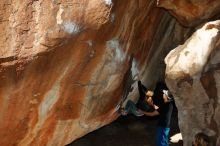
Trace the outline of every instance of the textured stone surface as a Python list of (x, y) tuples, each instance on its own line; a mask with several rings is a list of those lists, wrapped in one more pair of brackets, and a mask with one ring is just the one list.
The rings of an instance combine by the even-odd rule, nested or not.
[(0, 101), (0, 146), (9, 146), (13, 145), (24, 146), (28, 145), (35, 146), (42, 146), (46, 145), (55, 146), (62, 146), (112, 121), (117, 118), (116, 108), (122, 99), (136, 94), (134, 92), (130, 93), (131, 88), (135, 82), (133, 77), (138, 73), (143, 81), (150, 78), (146, 84), (148, 86), (153, 86), (158, 79), (162, 74), (161, 68), (165, 68), (161, 63), (169, 49), (175, 47), (182, 42), (190, 31), (182, 27), (164, 11), (155, 7), (156, 3), (150, 0), (121, 0), (119, 1), (105, 0), (11, 0), (1, 0), (0, 5)]
[(220, 32), (220, 21), (209, 22), (195, 32), (184, 44), (179, 46), (173, 50), (166, 56), (165, 60), (167, 65), (166, 70), (166, 81), (170, 89), (175, 97), (177, 106), (179, 110), (179, 122), (181, 131), (183, 135), (184, 145), (187, 146), (191, 145), (193, 136), (199, 132), (203, 132), (207, 134), (212, 137), (216, 145), (220, 145), (220, 87)]
[(207, 21), (208, 20), (213, 17), (220, 14), (220, 1), (218, 0), (157, 0), (157, 5), (166, 9), (169, 10), (172, 15), (177, 18), (179, 22), (180, 22), (186, 26), (194, 26)]

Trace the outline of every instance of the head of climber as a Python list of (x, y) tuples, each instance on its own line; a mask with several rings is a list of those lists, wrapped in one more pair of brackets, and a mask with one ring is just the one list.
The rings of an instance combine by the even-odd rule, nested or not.
[(145, 97), (146, 102), (150, 105), (153, 105), (153, 101), (152, 96), (153, 98), (154, 92), (152, 90), (148, 90), (145, 92), (146, 98)]

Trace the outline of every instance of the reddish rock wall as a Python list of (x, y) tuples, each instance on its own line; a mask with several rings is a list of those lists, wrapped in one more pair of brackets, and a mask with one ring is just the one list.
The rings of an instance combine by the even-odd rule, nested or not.
[(129, 94), (131, 86), (135, 83), (134, 76), (138, 73), (143, 81), (148, 79), (147, 86), (154, 86), (159, 77), (164, 73), (160, 70), (164, 67), (161, 63), (169, 49), (173, 48), (185, 39), (186, 35), (189, 31), (183, 28), (172, 18), (164, 11), (155, 7), (155, 2), (150, 0), (122, 0), (118, 1), (104, 0), (15, 0), (2, 0), (0, 4), (0, 84), (0, 146), (7, 146), (15, 145), (22, 146), (46, 145), (57, 146), (62, 146), (112, 121), (117, 118), (116, 108), (122, 99), (135, 94), (136, 93)]
[(219, 0), (172, 0), (157, 0), (157, 5), (166, 9), (175, 17), (177, 18), (179, 22), (186, 26), (195, 26), (201, 23), (202, 23), (206, 22), (214, 17), (218, 17), (217, 16), (220, 12), (220, 5)]

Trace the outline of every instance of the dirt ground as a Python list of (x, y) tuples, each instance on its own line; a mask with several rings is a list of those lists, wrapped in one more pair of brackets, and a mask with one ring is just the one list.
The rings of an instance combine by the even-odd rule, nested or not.
[[(122, 116), (112, 123), (97, 130), (88, 134), (85, 136), (75, 141), (68, 145), (66, 146), (155, 146), (155, 135), (156, 130), (157, 118), (150, 118), (145, 116), (141, 117), (136, 117), (132, 115), (127, 115), (129, 116)], [(175, 134), (179, 133), (178, 123), (177, 116), (177, 112), (176, 109), (172, 116), (171, 127), (170, 136), (172, 136)], [(170, 146), (181, 146), (183, 145), (182, 141), (179, 141), (179, 143), (170, 143)]]

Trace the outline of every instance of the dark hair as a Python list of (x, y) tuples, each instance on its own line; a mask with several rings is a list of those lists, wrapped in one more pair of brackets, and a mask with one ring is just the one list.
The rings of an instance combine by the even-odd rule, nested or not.
[(211, 146), (211, 144), (210, 137), (205, 134), (201, 132), (199, 134), (198, 132), (195, 136), (195, 142), (196, 146)]

